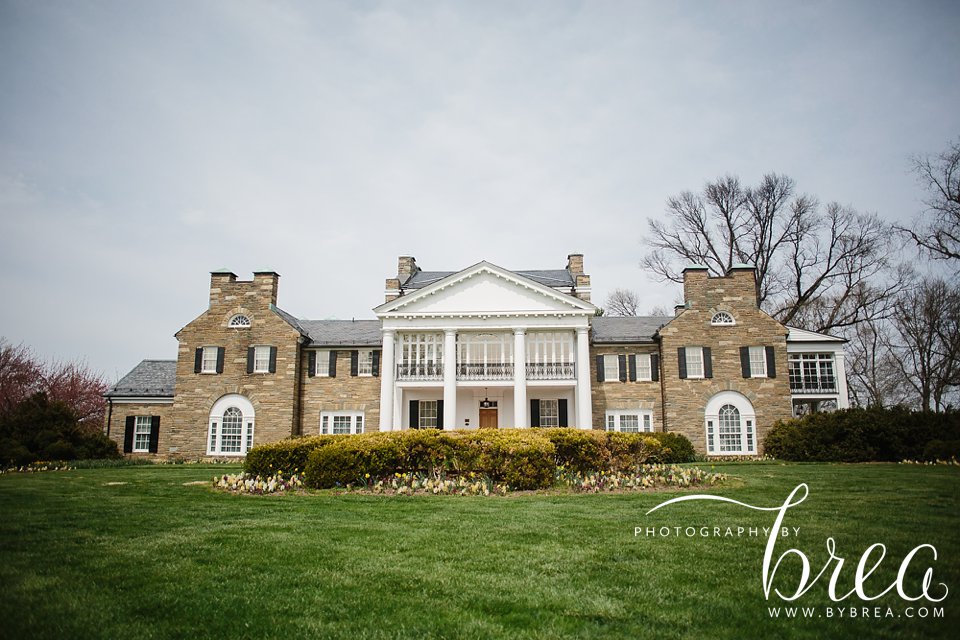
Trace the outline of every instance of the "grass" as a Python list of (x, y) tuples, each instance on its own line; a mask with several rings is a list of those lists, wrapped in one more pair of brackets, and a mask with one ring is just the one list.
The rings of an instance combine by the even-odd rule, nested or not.
[[(634, 537), (634, 526), (770, 526), (775, 515), (712, 502), (686, 502), (644, 516), (648, 509), (683, 492), (606, 495), (529, 495), (502, 498), (460, 497), (391, 498), (359, 495), (241, 496), (213, 492), (207, 484), (191, 484), (234, 469), (222, 466), (148, 466), (0, 476), (0, 636), (12, 638), (307, 638), (546, 638), (943, 637), (960, 623), (960, 515), (960, 468), (899, 465), (833, 465), (749, 463), (715, 466), (734, 477), (718, 494), (756, 505), (778, 506), (800, 481), (810, 485), (810, 498), (787, 514), (785, 525), (800, 527), (800, 535), (778, 542), (778, 554), (789, 546), (804, 550), (816, 575), (827, 558), (825, 539), (833, 536), (837, 554), (847, 559), (839, 584), (849, 592), (856, 563), (869, 544), (884, 542), (888, 557), (867, 583), (869, 591), (881, 591), (894, 580), (901, 558), (923, 541), (937, 546), (939, 561), (919, 553), (905, 582), (908, 592), (918, 592), (923, 568), (934, 566), (934, 582), (945, 582), (952, 591), (942, 604), (945, 618), (903, 618), (905, 603), (894, 593), (868, 605), (891, 609), (895, 618), (772, 618), (762, 592), (760, 574), (765, 538)], [(828, 600), (824, 580), (798, 602), (825, 617)], [(798, 576), (797, 565), (785, 562), (779, 573), (784, 588)], [(863, 605), (853, 597), (841, 603), (846, 608)]]

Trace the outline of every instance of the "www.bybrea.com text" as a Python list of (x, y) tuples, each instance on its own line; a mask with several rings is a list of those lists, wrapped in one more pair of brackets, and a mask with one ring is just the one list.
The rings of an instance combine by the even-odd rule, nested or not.
[(781, 527), (778, 532), (769, 527), (719, 526), (672, 526), (648, 527), (635, 526), (634, 531), (634, 537), (686, 537), (690, 538), (697, 537), (705, 538), (709, 537), (720, 538), (757, 537), (769, 538), (773, 530), (773, 535), (785, 538), (799, 536), (800, 527)]
[(827, 606), (823, 607), (768, 607), (769, 618), (816, 618), (839, 619), (879, 619), (902, 618), (911, 619), (944, 618), (944, 607), (910, 606), (899, 608), (889, 607), (845, 606)]

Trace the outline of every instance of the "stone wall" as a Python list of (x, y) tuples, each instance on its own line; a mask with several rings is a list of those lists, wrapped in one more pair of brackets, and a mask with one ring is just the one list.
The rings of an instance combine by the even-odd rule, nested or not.
[[(276, 302), (278, 275), (271, 273), (257, 273), (253, 281), (238, 281), (233, 273), (213, 273), (211, 279), (210, 308), (175, 334), (179, 341), (175, 392), (171, 423), (166, 439), (161, 436), (160, 455), (192, 458), (206, 455), (209, 413), (214, 403), (225, 394), (237, 393), (248, 398), (255, 409), (255, 444), (275, 441), (292, 435), (299, 420), (298, 380), (299, 376), (300, 334), (270, 306)], [(247, 349), (254, 344), (277, 347), (276, 373), (247, 373)], [(194, 373), (195, 348), (215, 345), (225, 349), (223, 373)], [(241, 313), (251, 318), (251, 327), (231, 328), (226, 325), (233, 316)]]
[[(791, 399), (787, 371), (786, 328), (758, 308), (755, 275), (752, 269), (733, 269), (727, 277), (709, 277), (706, 269), (689, 269), (683, 273), (686, 309), (660, 330), (661, 350), (664, 424), (667, 430), (680, 432), (687, 436), (699, 452), (706, 452), (704, 419), (707, 402), (719, 391), (735, 391), (745, 396), (753, 405), (756, 414), (758, 450), (762, 454), (762, 443), (771, 425), (778, 420), (791, 418)], [(712, 352), (713, 379), (681, 379), (679, 375), (678, 348), (691, 346), (710, 347)], [(740, 346), (773, 346), (776, 378), (744, 378), (741, 371)], [(732, 315), (736, 324), (732, 326), (711, 326), (711, 320), (717, 311), (726, 311)]]
[[(126, 421), (127, 416), (160, 416), (160, 425), (158, 445), (158, 452), (165, 452), (172, 427), (171, 416), (172, 403), (164, 403), (138, 402), (132, 403), (113, 400), (112, 409), (108, 407), (105, 423), (107, 435), (117, 443), (119, 451), (123, 452)], [(127, 454), (137, 457), (153, 457), (153, 454), (138, 453), (136, 454)]]
[[(320, 431), (320, 412), (325, 411), (363, 411), (366, 432), (379, 430), (379, 406), (381, 378), (377, 376), (351, 376), (351, 349), (345, 348), (339, 350), (331, 348), (330, 351), (337, 351), (336, 370), (336, 377), (303, 376), (301, 384), (301, 394), (303, 406), (303, 412), (300, 425), (302, 435), (317, 435)], [(302, 366), (304, 371), (308, 370), (309, 350), (304, 348), (302, 355)], [(371, 350), (367, 347), (360, 350)]]
[(610, 381), (598, 382), (597, 355), (611, 355), (652, 354), (658, 353), (656, 344), (638, 344), (636, 345), (596, 345), (590, 347), (590, 362), (593, 422), (595, 429), (605, 429), (605, 411), (610, 410), (619, 410), (634, 409), (653, 410), (653, 431), (663, 431), (663, 423), (660, 382), (656, 381), (630, 381), (622, 382), (618, 379)]

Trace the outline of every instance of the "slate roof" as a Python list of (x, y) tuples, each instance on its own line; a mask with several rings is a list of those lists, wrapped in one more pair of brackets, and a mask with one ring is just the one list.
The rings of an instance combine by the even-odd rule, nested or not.
[(382, 344), (381, 331), (381, 324), (379, 320), (306, 320), (300, 319), (299, 323), (305, 333), (310, 339), (310, 346), (378, 346)]
[(173, 397), (176, 373), (176, 360), (143, 360), (130, 372), (126, 375), (105, 393), (105, 397), (119, 398), (126, 397)]
[(670, 316), (618, 317), (601, 317), (591, 318), (592, 336), (592, 343), (597, 344), (647, 343), (654, 343), (654, 336), (658, 329), (674, 318)]
[[(550, 287), (573, 287), (575, 282), (570, 272), (565, 269), (557, 270), (510, 270), (515, 274), (533, 280), (538, 283)], [(460, 271), (418, 271), (401, 286), (402, 289), (420, 289)]]

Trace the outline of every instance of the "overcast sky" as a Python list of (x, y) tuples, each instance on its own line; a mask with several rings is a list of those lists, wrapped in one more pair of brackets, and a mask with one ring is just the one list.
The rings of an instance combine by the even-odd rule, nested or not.
[(908, 170), (909, 155), (939, 152), (960, 134), (960, 2), (268, 2), (49, 2), (0, 0), (0, 336), (32, 346), (42, 357), (83, 358), (113, 381), (144, 358), (176, 358), (175, 332), (205, 309), (211, 270), (225, 266), (246, 279), (255, 269), (281, 272), (279, 306), (303, 318), (371, 318), (400, 254), (414, 255), (426, 270), (456, 270), (484, 259), (511, 269), (564, 268), (567, 253), (583, 252), (597, 302), (616, 286), (642, 291), (646, 307), (672, 305), (680, 289), (651, 282), (639, 268), (647, 218), (663, 215), (666, 198), (729, 172), (753, 184), (767, 171), (792, 175), (802, 191), (906, 222), (920, 211), (923, 194)]

